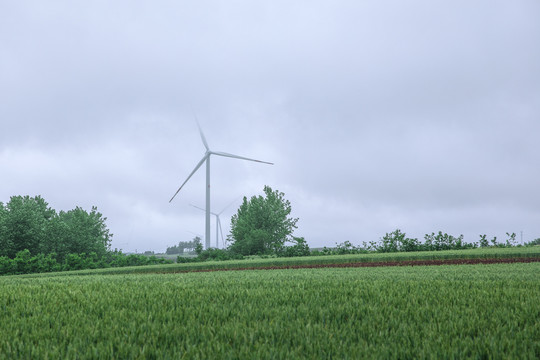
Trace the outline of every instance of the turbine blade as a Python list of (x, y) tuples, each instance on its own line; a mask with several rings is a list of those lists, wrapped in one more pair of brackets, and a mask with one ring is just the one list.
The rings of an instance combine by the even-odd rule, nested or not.
[(169, 203), (171, 202), (182, 188), (193, 175), (201, 166), (206, 160), (208, 158), (208, 154), (204, 156), (191, 173), (178, 189), (176, 192), (169, 201)]
[(240, 156), (228, 153), (222, 152), (212, 152), (210, 153), (216, 155), (220, 156), (234, 158), (238, 159), (251, 161), (268, 164), (273, 165), (275, 165), (273, 163), (259, 160), (254, 159)]
[[(191, 206), (198, 209), (202, 211), (206, 211), (205, 209), (192, 204), (189, 205)], [(217, 216), (220, 215), (213, 212), (209, 212), (213, 215)]]
[(209, 151), (210, 150), (206, 139), (201, 127), (197, 119), (196, 115), (195, 115), (201, 138), (202, 141), (207, 151)]
[(225, 246), (223, 234), (221, 223), (219, 216), (217, 216), (217, 223), (219, 224), (217, 224), (219, 228), (221, 235), (222, 243), (225, 248)]
[(229, 203), (226, 207), (221, 210), (222, 211), (217, 214), (220, 215), (228, 208), (240, 198), (236, 198), (236, 199)]
[(206, 210), (202, 208), (192, 204), (188, 204), (191, 206), (200, 210), (204, 211)]

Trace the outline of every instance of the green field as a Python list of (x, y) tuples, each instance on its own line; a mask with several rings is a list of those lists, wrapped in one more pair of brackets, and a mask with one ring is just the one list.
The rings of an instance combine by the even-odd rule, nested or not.
[(8, 276), (0, 278), (0, 358), (62, 358), (93, 359), (106, 358), (135, 359), (162, 358), (187, 359), (232, 358), (265, 359), (306, 358), (311, 359), (352, 358), (540, 358), (540, 263), (512, 264), (361, 268), (338, 268), (259, 271), (261, 270), (170, 274), (132, 274), (69, 276), (42, 276), (36, 277)]

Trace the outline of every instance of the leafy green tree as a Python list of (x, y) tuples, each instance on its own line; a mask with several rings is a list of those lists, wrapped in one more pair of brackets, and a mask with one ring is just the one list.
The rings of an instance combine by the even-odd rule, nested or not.
[(96, 207), (92, 207), (92, 211), (88, 212), (77, 206), (76, 208), (67, 212), (61, 211), (59, 215), (60, 220), (66, 225), (62, 225), (62, 232), (56, 235), (62, 240), (59, 244), (62, 248), (58, 250), (68, 253), (89, 253), (94, 252), (100, 257), (105, 255), (110, 249), (110, 244), (112, 236), (107, 228), (105, 223), (106, 219), (102, 214), (98, 212)]
[(13, 272), (13, 260), (6, 256), (0, 256), (0, 275), (5, 275), (14, 273)]
[(508, 237), (508, 239), (506, 241), (506, 246), (509, 247), (515, 246), (517, 242), (516, 239), (516, 233), (511, 233), (506, 232), (506, 234)]
[(53, 253), (56, 254), (56, 258), (61, 264), (69, 252), (69, 239), (70, 229), (68, 224), (63, 220), (59, 214), (58, 214), (49, 221), (46, 231), (46, 235), (40, 245), (40, 253), (49, 254)]
[(96, 207), (92, 207), (92, 211), (88, 212), (79, 207), (66, 212), (62, 211), (49, 221), (45, 237), (40, 245), (41, 252), (47, 254), (53, 252), (57, 254), (57, 259), (62, 263), (68, 254), (94, 253), (100, 258), (104, 256), (110, 249), (111, 235), (105, 224), (106, 218), (102, 214), (98, 212)]
[(468, 245), (463, 242), (463, 235), (458, 236), (460, 237), (455, 237), (446, 233), (443, 234), (440, 230), (437, 235), (436, 233), (429, 234), (425, 234), (424, 239), (425, 237), (424, 249), (429, 251), (452, 250), (457, 250), (461, 249), (475, 247), (471, 244)]
[(14, 259), (19, 252), (27, 249), (32, 257), (38, 254), (56, 254), (56, 259), (62, 264), (67, 254), (94, 253), (101, 258), (110, 250), (111, 235), (105, 224), (106, 218), (94, 207), (88, 212), (78, 207), (70, 211), (57, 213), (54, 209), (50, 208), (45, 200), (39, 196), (34, 197), (24, 196), (13, 196), (7, 204), (0, 203), (0, 256), (5, 256)]
[(193, 239), (194, 247), (195, 251), (197, 255), (201, 255), (202, 251), (203, 251), (203, 247), (201, 239), (199, 236), (197, 236)]
[(172, 255), (177, 254), (184, 254), (185, 250), (194, 251), (195, 249), (196, 243), (201, 241), (200, 237), (196, 236), (192, 241), (180, 241), (177, 246), (167, 247), (166, 252), (166, 254)]
[(284, 198), (284, 193), (278, 191), (274, 191), (268, 186), (264, 186), (264, 192), (265, 196), (253, 196), (249, 201), (244, 197), (243, 202), (235, 215), (231, 218), (231, 232), (228, 238), (231, 243), (230, 250), (241, 255), (267, 254), (278, 253), (286, 241), (290, 241), (290, 237), (296, 226), (298, 219), (290, 217), (291, 211), (291, 206), (289, 201)]
[(480, 247), (488, 247), (489, 245), (489, 241), (487, 239), (487, 235), (485, 234), (481, 235), (480, 236), (480, 242), (479, 240)]
[(390, 233), (386, 233), (384, 237), (381, 238), (381, 245), (375, 248), (379, 252), (392, 252), (405, 251), (403, 252), (412, 251), (418, 251), (419, 247), (419, 241), (415, 238), (407, 238), (405, 233), (401, 232), (400, 228)]
[(2, 247), (0, 255), (6, 255), (11, 258), (15, 257), (16, 253), (23, 250), (28, 249), (30, 253), (34, 255), (40, 252), (40, 245), (46, 238), (46, 231), (49, 222), (57, 213), (47, 205), (44, 199), (38, 196), (32, 198), (28, 196), (13, 196), (6, 205), (2, 215)]
[(8, 215), (7, 210), (2, 202), (0, 202), (0, 257), (4, 256), (5, 258), (12, 251), (13, 247), (11, 240), (7, 236), (6, 220)]
[(17, 253), (15, 258), (14, 259), (14, 266), (15, 274), (22, 274), (31, 273), (32, 271), (30, 260), (31, 258), (31, 254), (29, 250), (25, 249)]
[(63, 268), (64, 271), (75, 270), (79, 270), (84, 269), (84, 259), (81, 255), (73, 253), (71, 253), (66, 256), (64, 261)]

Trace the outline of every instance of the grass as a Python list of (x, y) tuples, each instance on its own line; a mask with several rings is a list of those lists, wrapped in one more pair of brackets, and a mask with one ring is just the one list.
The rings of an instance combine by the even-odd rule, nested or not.
[[(345, 358), (540, 358), (540, 263), (455, 266), (316, 269), (160, 274), (89, 274), (85, 276), (52, 276), (45, 274), (39, 277), (9, 276), (0, 278), (0, 357), (13, 359), (50, 358), (98, 359), (103, 358), (141, 359), (155, 358), (198, 359), (218, 358), (222, 359)], [(477, 256), (494, 256), (490, 251)], [(381, 254), (376, 259), (390, 256)], [(354, 256), (349, 259), (366, 259)]]

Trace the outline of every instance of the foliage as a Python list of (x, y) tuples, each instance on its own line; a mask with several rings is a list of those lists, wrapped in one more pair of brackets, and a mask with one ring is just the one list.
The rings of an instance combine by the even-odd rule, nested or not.
[(98, 257), (102, 257), (109, 251), (112, 234), (110, 234), (105, 223), (105, 219), (95, 206), (88, 212), (79, 207), (69, 211), (57, 213), (54, 209), (50, 208), (43, 198), (39, 196), (34, 197), (24, 196), (13, 196), (7, 204), (0, 203), (0, 256), (6, 256), (10, 258), (15, 258), (16, 254), (27, 249), (31, 255), (44, 254), (55, 254), (58, 262), (62, 262), (68, 254), (91, 253), (96, 253)]
[(243, 202), (235, 215), (231, 218), (231, 232), (228, 238), (231, 243), (230, 247), (231, 251), (243, 255), (254, 255), (273, 254), (278, 253), (286, 241), (289, 241), (299, 219), (290, 217), (291, 211), (291, 206), (289, 201), (284, 198), (284, 193), (278, 191), (274, 191), (268, 186), (264, 186), (264, 192), (265, 196), (253, 196), (249, 201), (244, 197)]
[[(480, 235), (479, 243), (468, 243), (463, 240), (463, 235), (456, 237), (440, 231), (437, 233), (425, 234), (423, 243), (415, 238), (408, 238), (399, 228), (394, 231), (387, 234), (378, 242), (363, 243), (363, 246), (356, 246), (348, 241), (338, 244), (333, 248), (329, 248), (325, 247), (321, 250), (314, 251), (310, 254), (315, 256), (322, 255), (357, 254), (361, 253), (376, 252), (388, 253), (395, 252), (439, 251), (446, 250), (456, 250), (473, 249), (478, 247), (485, 248), (495, 247), (500, 248), (518, 247), (523, 246), (516, 243), (516, 233), (506, 233), (507, 239), (505, 243), (501, 243), (497, 242), (497, 236), (488, 241), (487, 234)], [(540, 244), (540, 238), (536, 242), (526, 243), (526, 247), (535, 244)]]
[(199, 262), (199, 261), (198, 257), (190, 257), (180, 256), (181, 255), (177, 256), (176, 263), (190, 263)]
[(427, 251), (455, 250), (476, 248), (478, 244), (474, 243), (470, 244), (463, 241), (463, 235), (456, 237), (440, 231), (437, 233), (425, 234), (423, 243), (416, 238), (409, 238), (399, 229), (397, 229), (390, 233), (386, 233), (380, 242), (371, 242), (366, 248), (371, 251), (382, 252), (404, 252)]
[[(290, 358), (298, 359), (465, 358), (537, 358), (540, 353), (540, 325), (538, 318), (540, 291), (538, 284), (540, 263), (466, 266), (442, 266), (433, 271), (433, 267), (251, 271), (233, 271), (216, 273), (65, 276), (71, 273), (31, 278), (0, 277), (0, 354), (8, 359), (62, 358), (171, 359), (255, 359)], [(372, 254), (384, 258), (391, 254)]]
[(386, 233), (384, 237), (381, 239), (381, 243), (376, 249), (377, 252), (387, 252), (410, 251), (418, 251), (419, 245), (419, 241), (415, 238), (413, 239), (407, 238), (405, 233), (402, 233), (400, 229), (396, 229), (396, 230), (390, 233)]
[[(106, 219), (94, 206), (89, 213), (79, 207), (66, 212), (62, 211), (58, 213), (40, 196), (31, 197), (27, 196), (13, 196), (7, 204), (0, 203), (0, 274), (20, 274), (66, 270), (86, 269), (100, 267), (111, 266), (113, 261), (105, 261), (105, 257), (110, 255), (110, 244), (112, 236), (105, 223)], [(143, 265), (149, 262), (137, 261)]]
[(509, 234), (511, 233), (506, 232), (506, 234), (508, 237), (506, 241), (506, 246), (508, 247), (515, 246), (517, 242), (516, 239), (516, 233)]
[(201, 238), (197, 236), (191, 241), (181, 241), (176, 245), (171, 247), (167, 247), (166, 252), (166, 254), (172, 255), (177, 254), (183, 254), (187, 251), (188, 253), (195, 252), (198, 244), (202, 245), (201, 240)]
[(236, 260), (240, 260), (244, 259), (244, 256), (230, 251), (231, 250), (225, 249), (211, 248), (204, 250), (202, 248), (202, 244), (200, 244), (198, 256), (190, 258), (191, 257), (177, 256), (177, 263), (189, 263), (209, 261), (217, 261)]
[(5, 257), (11, 254), (14, 248), (12, 241), (7, 235), (7, 214), (8, 216), (7, 210), (2, 202), (0, 202), (0, 257)]
[(202, 243), (201, 238), (197, 236), (193, 239), (195, 252), (198, 256), (199, 255), (201, 254), (203, 250), (203, 246)]
[(56, 212), (47, 206), (49, 205), (39, 196), (32, 198), (28, 196), (13, 196), (6, 205), (0, 204), (3, 209), (0, 213), (1, 219), (0, 239), (0, 256), (7, 256), (13, 259), (19, 251), (28, 249), (32, 255), (40, 252), (40, 245), (47, 241), (50, 235), (47, 230), (49, 221), (56, 216)]
[(516, 239), (516, 234), (514, 233), (510, 233), (506, 232), (507, 238), (505, 242), (506, 243), (501, 243), (497, 242), (497, 237), (493, 237), (489, 242), (487, 239), (487, 235), (480, 235), (479, 246), (482, 247), (497, 247), (501, 248), (508, 247), (522, 246), (523, 245), (518, 245)]
[(373, 241), (368, 243), (364, 242), (362, 246), (355, 246), (349, 241), (338, 244), (333, 248), (324, 247), (321, 251), (312, 252), (312, 255), (328, 255), (359, 254), (373, 252), (383, 253), (404, 252), (431, 251), (449, 250), (470, 249), (475, 248), (477, 244), (468, 244), (463, 242), (463, 235), (456, 237), (440, 232), (437, 234), (434, 233), (425, 235), (425, 242), (423, 243), (416, 238), (409, 238), (399, 228), (390, 233), (386, 233), (378, 242)]
[(198, 257), (199, 261), (215, 260), (220, 261), (229, 260), (242, 259), (243, 257), (242, 255), (238, 254), (222, 249), (213, 248), (209, 248), (201, 252)]
[(303, 237), (293, 237), (292, 241), (295, 245), (281, 247), (283, 248), (276, 254), (280, 257), (288, 257), (309, 256), (310, 254), (310, 249), (307, 243)]
[(480, 239), (479, 243), (480, 247), (488, 247), (489, 245), (489, 241), (487, 239), (487, 235), (485, 234), (481, 235), (480, 234)]
[(467, 248), (475, 245), (467, 245), (463, 243), (463, 235), (461, 235), (457, 238), (451, 235), (446, 234), (439, 231), (438, 234), (433, 233), (424, 235), (425, 241), (423, 245), (424, 250), (432, 251), (449, 250), (455, 249), (456, 250)]
[(364, 246), (354, 246), (351, 242), (347, 240), (347, 241), (338, 244), (333, 248), (323, 247), (323, 249), (319, 251), (320, 250), (311, 251), (311, 255), (315, 256), (328, 255), (335, 255), (358, 254), (363, 254), (369, 252), (365, 243)]
[(534, 240), (525, 244), (527, 246), (531, 246), (540, 245), (540, 238), (538, 238)]
[(110, 249), (111, 235), (105, 224), (106, 219), (98, 212), (96, 207), (92, 207), (90, 214), (78, 206), (74, 209), (67, 212), (61, 211), (58, 216), (59, 220), (64, 224), (64, 231), (57, 235), (59, 248), (52, 250), (59, 254), (61, 260), (65, 254), (80, 253), (96, 253), (98, 257), (104, 256)]
[(138, 266), (146, 265), (165, 264), (172, 263), (172, 261), (152, 256), (148, 256), (133, 254), (127, 255), (120, 252), (110, 252), (105, 256), (100, 258), (95, 252), (75, 254), (76, 253), (67, 254), (62, 262), (58, 262), (56, 254), (52, 253), (46, 255), (42, 253), (32, 256), (29, 250), (25, 249), (17, 253), (14, 259), (4, 256), (0, 257), (0, 275), (14, 275), (21, 274), (42, 273), (58, 271), (66, 271), (115, 267)]

